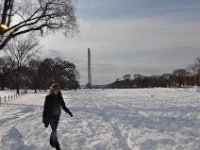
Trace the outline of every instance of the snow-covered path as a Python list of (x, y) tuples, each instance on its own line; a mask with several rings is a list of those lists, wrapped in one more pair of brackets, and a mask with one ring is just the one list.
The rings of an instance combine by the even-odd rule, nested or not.
[[(178, 149), (193, 150), (200, 150), (200, 94), (198, 90), (194, 89), (158, 89), (143, 89), (121, 90), (87, 90), (69, 91), (63, 92), (63, 96), (68, 107), (73, 113), (74, 117), (70, 118), (68, 114), (62, 113), (58, 129), (58, 135), (61, 146), (63, 150), (138, 150), (174, 150)], [(43, 108), (44, 98), (47, 93), (33, 94), (29, 93), (15, 100), (5, 103), (0, 106), (0, 149), (7, 150), (48, 150), (52, 149), (48, 144), (49, 139), (50, 129), (45, 129), (41, 121)]]

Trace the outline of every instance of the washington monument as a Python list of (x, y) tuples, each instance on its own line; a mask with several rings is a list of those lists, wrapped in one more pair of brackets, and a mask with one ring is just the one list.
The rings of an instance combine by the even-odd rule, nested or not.
[(92, 79), (91, 66), (91, 52), (89, 47), (88, 50), (88, 79), (87, 88), (91, 88), (92, 86)]

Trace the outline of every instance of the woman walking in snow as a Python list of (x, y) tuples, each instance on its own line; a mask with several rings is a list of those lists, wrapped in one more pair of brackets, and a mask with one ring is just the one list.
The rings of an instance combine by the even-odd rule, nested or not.
[(46, 96), (44, 105), (43, 118), (43, 122), (45, 127), (47, 128), (49, 125), (49, 123), (52, 130), (52, 132), (50, 138), (50, 145), (55, 148), (57, 149), (55, 150), (60, 150), (59, 141), (58, 143), (57, 134), (57, 128), (59, 120), (61, 113), (61, 108), (72, 117), (73, 117), (73, 115), (70, 111), (65, 105), (59, 86), (57, 84), (53, 84), (51, 87), (51, 89), (50, 94)]

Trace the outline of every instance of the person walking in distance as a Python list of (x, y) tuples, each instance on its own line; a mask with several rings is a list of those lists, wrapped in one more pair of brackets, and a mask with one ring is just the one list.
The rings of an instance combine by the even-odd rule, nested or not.
[(50, 136), (50, 145), (54, 148), (56, 148), (56, 150), (60, 150), (60, 146), (57, 137), (57, 129), (59, 121), (59, 120), (61, 113), (61, 108), (72, 117), (73, 117), (73, 115), (70, 111), (65, 105), (65, 103), (62, 96), (59, 86), (57, 84), (53, 84), (50, 89), (50, 93), (46, 96), (44, 105), (43, 116), (43, 121), (44, 125), (46, 128), (50, 125), (52, 132)]

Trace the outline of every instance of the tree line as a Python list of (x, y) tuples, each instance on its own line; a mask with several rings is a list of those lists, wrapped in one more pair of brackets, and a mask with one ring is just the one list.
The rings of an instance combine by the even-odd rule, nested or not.
[(107, 88), (141, 88), (160, 87), (185, 87), (200, 86), (200, 57), (197, 57), (193, 63), (194, 64), (189, 65), (187, 69), (177, 69), (172, 72), (174, 73), (167, 73), (160, 75), (145, 76), (140, 74), (134, 74), (132, 77), (130, 74), (126, 74), (124, 75), (122, 80), (118, 79), (112, 83), (107, 85)]
[(2, 54), (4, 55), (0, 59), (0, 82), (1, 90), (4, 90), (5, 87), (12, 89), (16, 89), (18, 94), (20, 88), (27, 88), (34, 89), (36, 93), (38, 89), (45, 89), (49, 88), (52, 83), (57, 83), (64, 89), (75, 89), (79, 88), (79, 74), (74, 64), (68, 61), (62, 59), (58, 57), (54, 59), (50, 58), (46, 58), (42, 60), (38, 59), (38, 54), (41, 48), (41, 46), (34, 33), (30, 33), (30, 34), (18, 37), (11, 40), (7, 44), (3, 49)]
[(79, 74), (74, 64), (68, 61), (57, 58), (53, 59), (51, 58), (39, 59), (35, 59), (41, 47), (37, 38), (38, 37), (45, 37), (46, 35), (60, 31), (64, 33), (67, 36), (75, 35), (78, 31), (77, 19), (75, 15), (74, 3), (70, 0), (61, 0), (57, 1), (53, 0), (27, 0), (23, 1), (15, 0), (2, 0), (0, 3), (0, 68), (0, 86), (2, 90), (6, 87), (7, 88), (16, 89), (18, 94), (20, 88), (30, 88), (35, 89), (35, 93), (39, 89), (47, 89), (54, 82), (60, 83), (61, 88), (70, 89), (75, 89), (79, 87)]
[(25, 64), (21, 66), (20, 67), (20, 72), (17, 71), (19, 71), (17, 65), (18, 64), (11, 64), (14, 62), (10, 62), (10, 59), (6, 56), (2, 56), (4, 57), (0, 57), (0, 80), (1, 90), (3, 90), (6, 88), (13, 89), (17, 89), (17, 90), (26, 88), (33, 89), (34, 89), (36, 93), (38, 89), (45, 89), (43, 90), (49, 89), (49, 88), (52, 84), (53, 83), (58, 83), (62, 89), (76, 89), (80, 87), (79, 82), (79, 73), (76, 68), (76, 66), (72, 63), (68, 61), (62, 59), (58, 57), (53, 59), (52, 58), (38, 59), (31, 59)]

